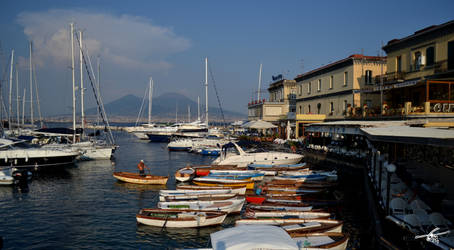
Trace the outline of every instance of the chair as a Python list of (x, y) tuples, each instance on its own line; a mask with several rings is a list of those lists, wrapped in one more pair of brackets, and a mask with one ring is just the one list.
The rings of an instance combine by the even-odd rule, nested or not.
[(410, 230), (411, 231), (415, 233), (418, 233), (418, 231), (423, 232), (424, 232), (424, 230), (419, 219), (417, 215), (413, 214), (406, 214), (403, 219), (407, 226)]
[(449, 220), (445, 219), (443, 215), (437, 212), (436, 212), (429, 214), (429, 219), (433, 226), (436, 227), (440, 228), (440, 231), (444, 231), (449, 229), (452, 224), (451, 223)]
[(413, 209), (413, 213), (418, 219), (421, 224), (422, 225), (426, 227), (432, 224), (429, 218), (428, 214), (425, 209), (415, 208), (417, 209)]
[(417, 198), (411, 202), (410, 205), (410, 206), (412, 210), (417, 209), (422, 209), (427, 211), (431, 211), (431, 208), (425, 203), (421, 200)]
[(405, 215), (406, 213), (407, 208), (407, 204), (403, 199), (399, 198), (395, 198), (391, 200), (390, 205), (391, 213), (394, 215)]

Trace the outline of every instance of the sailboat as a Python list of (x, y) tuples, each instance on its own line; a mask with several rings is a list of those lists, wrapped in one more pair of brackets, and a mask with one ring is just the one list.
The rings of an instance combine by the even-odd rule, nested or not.
[[(69, 137), (73, 143), (64, 144), (56, 143), (44, 145), (43, 148), (58, 148), (63, 146), (83, 153), (82, 154), (79, 159), (86, 160), (93, 160), (110, 159), (116, 147), (115, 145), (110, 145), (104, 140), (97, 140), (91, 139), (83, 141), (84, 137), (85, 122), (84, 103), (83, 66), (83, 55), (82, 36), (82, 32), (79, 33), (80, 62), (80, 77), (81, 83), (80, 87), (81, 93), (81, 133), (77, 136), (76, 119), (76, 104), (75, 93), (76, 89), (75, 84), (74, 49), (74, 26), (71, 22), (71, 40), (72, 62), (72, 71), (73, 93), (73, 123), (72, 136)], [(48, 132), (44, 135), (51, 137), (53, 134)], [(60, 134), (54, 134), (54, 136), (63, 136)], [(68, 138), (67, 142), (69, 142)]]
[[(154, 84), (154, 82), (151, 76), (150, 77), (149, 81), (148, 94), (148, 122), (139, 126), (128, 128), (134, 135), (140, 139), (145, 140), (146, 140), (150, 138), (146, 134), (150, 132), (156, 127), (151, 121), (152, 101), (152, 96)], [(138, 116), (136, 123), (137, 124), (139, 120)], [(140, 115), (141, 111), (140, 113), (139, 111), (139, 117)]]

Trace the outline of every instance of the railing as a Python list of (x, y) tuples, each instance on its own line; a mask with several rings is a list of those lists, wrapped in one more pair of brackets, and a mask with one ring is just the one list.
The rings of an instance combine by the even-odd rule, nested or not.
[(404, 72), (391, 72), (383, 75), (379, 75), (375, 76), (375, 82), (376, 84), (380, 84), (381, 83), (381, 79), (383, 76), (383, 82), (384, 84), (388, 83), (392, 83), (400, 81), (402, 81), (405, 79), (406, 73)]

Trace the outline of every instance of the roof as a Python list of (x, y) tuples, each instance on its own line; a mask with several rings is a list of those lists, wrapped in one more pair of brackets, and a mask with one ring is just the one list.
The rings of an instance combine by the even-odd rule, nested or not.
[(359, 129), (371, 140), (374, 141), (393, 142), (413, 144), (420, 144), (436, 146), (443, 146), (454, 147), (454, 130), (443, 129), (427, 128), (416, 127), (402, 126), (391, 126), (389, 127), (375, 127), (363, 128)]
[[(454, 20), (452, 20), (442, 24), (429, 26), (414, 32), (413, 34), (403, 38), (399, 39), (393, 39), (389, 41), (388, 42), (383, 48), (387, 53), (393, 47), (394, 47), (400, 44), (414, 40), (424, 37), (428, 35), (445, 29), (454, 30)], [(443, 31), (440, 35), (446, 35)]]
[(310, 125), (313, 126), (347, 126), (368, 127), (377, 127), (392, 126), (396, 126), (403, 125), (408, 121), (365, 121), (361, 120), (361, 121), (350, 120), (346, 120), (344, 121), (337, 121), (329, 122), (315, 123)]
[(353, 54), (346, 58), (337, 61), (332, 63), (313, 70), (299, 75), (295, 78), (296, 81), (303, 80), (311, 77), (314, 75), (318, 75), (317, 73), (328, 69), (343, 65), (350, 62), (353, 62), (354, 59), (363, 59), (367, 61), (383, 61), (387, 58), (386, 57), (372, 56), (367, 56), (359, 54)]

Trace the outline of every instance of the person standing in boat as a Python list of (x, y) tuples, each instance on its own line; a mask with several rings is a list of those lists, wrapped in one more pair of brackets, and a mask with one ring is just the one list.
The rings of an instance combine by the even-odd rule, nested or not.
[(146, 176), (145, 173), (145, 168), (148, 169), (150, 169), (145, 165), (143, 160), (141, 160), (137, 166), (138, 167), (140, 176), (144, 176), (142, 177)]

